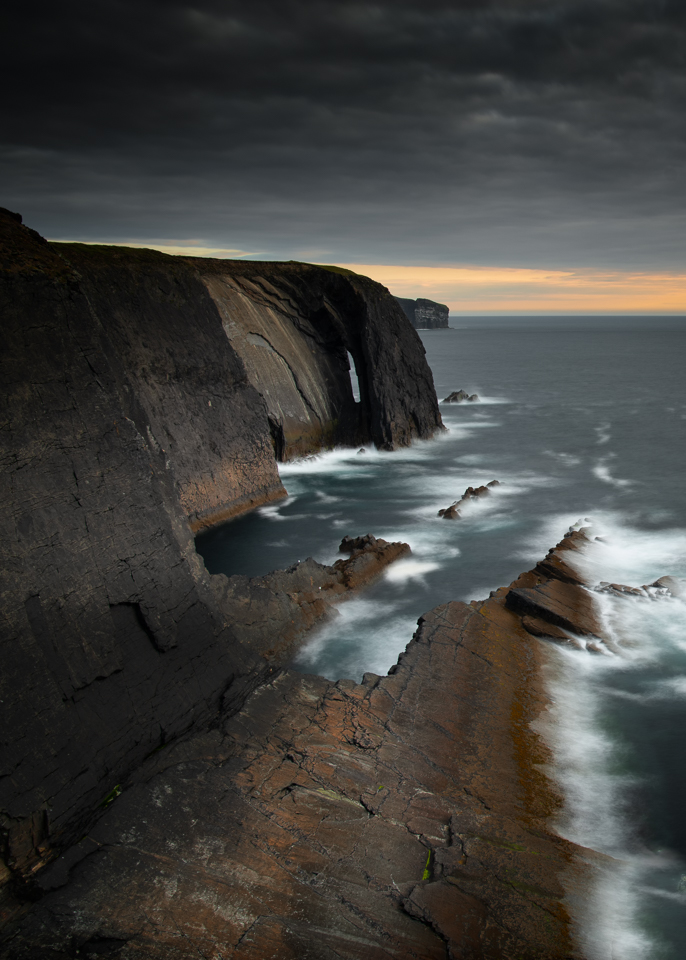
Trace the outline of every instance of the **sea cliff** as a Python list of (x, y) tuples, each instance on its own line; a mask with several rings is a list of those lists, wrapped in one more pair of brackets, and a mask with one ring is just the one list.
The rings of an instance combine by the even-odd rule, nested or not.
[(449, 325), (449, 306), (422, 298), (416, 300), (405, 298), (396, 298), (403, 310), (415, 329), (447, 329)]
[[(35, 893), (34, 880), (58, 852), (83, 837), (107, 797), (153, 750), (215, 719), (220, 708), (231, 713), (281, 665), (297, 635), (326, 613), (319, 586), (332, 595), (349, 586), (346, 570), (293, 568), (264, 583), (210, 577), (194, 548), (193, 531), (284, 495), (275, 460), (338, 443), (369, 441), (389, 450), (442, 429), (433, 384), (419, 339), (388, 292), (377, 283), (302, 264), (243, 263), (170, 257), (155, 251), (48, 243), (7, 210), (0, 213), (0, 308), (2, 312), (2, 489), (0, 512), (2, 635), (1, 880), (9, 915)], [(252, 625), (257, 594), (271, 601), (271, 637)], [(356, 405), (350, 386), (348, 351), (354, 359), (362, 394)]]

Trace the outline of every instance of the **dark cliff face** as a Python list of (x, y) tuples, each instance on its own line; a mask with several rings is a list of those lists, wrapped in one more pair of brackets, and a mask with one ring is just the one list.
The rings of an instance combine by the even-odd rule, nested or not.
[[(179, 423), (179, 431), (198, 432), (204, 443), (196, 462), (207, 452), (215, 429), (207, 400), (223, 387), (223, 457), (252, 456), (265, 466), (237, 495), (269, 496), (280, 490), (260, 398), (246, 381), (220, 328), (213, 337), (209, 313), (199, 312), (193, 335), (217, 364), (226, 364), (224, 381), (213, 369), (205, 385), (197, 380), (200, 358), (189, 349), (176, 356), (176, 371), (153, 366), (146, 381), (144, 340), (164, 328), (163, 312), (152, 292), (155, 270), (142, 268), (137, 323), (119, 307), (128, 272), (105, 276), (101, 296), (45, 243), (11, 219), (0, 220), (10, 254), (0, 281), (2, 325), (2, 495), (0, 505), (2, 565), (2, 772), (0, 802), (6, 859), (20, 875), (30, 874), (80, 819), (96, 806), (124, 772), (164, 741), (212, 712), (226, 689), (239, 696), (239, 677), (259, 670), (257, 658), (237, 642), (213, 598), (208, 575), (197, 556), (182, 502), (183, 486), (166, 463), (166, 435), (159, 425), (163, 414), (183, 416), (181, 401), (175, 411), (168, 396), (186, 397), (195, 423)], [(247, 436), (245, 424), (232, 420), (231, 406), (249, 425), (260, 419), (256, 437)], [(161, 364), (168, 363), (165, 340), (157, 344)], [(198, 281), (178, 297), (204, 293)], [(177, 314), (172, 304), (166, 315), (172, 332)]]
[[(310, 347), (325, 406), (341, 414), (319, 434), (319, 442), (367, 436), (386, 448), (431, 434), (440, 423), (433, 384), (416, 337), (385, 290), (362, 277), (351, 280), (305, 265), (206, 263), (145, 251), (48, 243), (7, 212), (0, 212), (0, 280), (2, 396), (0, 533), (2, 626), (0, 635), (2, 731), (0, 814), (2, 858), (16, 877), (30, 877), (59, 845), (73, 838), (120, 779), (156, 747), (215, 714), (220, 702), (233, 711), (271, 669), (249, 630), (232, 628), (235, 607), (227, 608), (194, 549), (192, 530), (285, 494), (274, 461), (274, 421), (239, 352), (224, 331), (214, 281), (263, 287), (270, 276), (279, 295), (288, 295), (288, 322)], [(359, 410), (340, 385), (348, 376), (345, 349), (354, 354), (365, 390)], [(262, 293), (248, 296), (266, 329)], [(10, 876), (0, 865), (0, 884)]]
[[(194, 260), (194, 264), (218, 305), (228, 337), (245, 361), (249, 376), (265, 397), (271, 422), (283, 433), (282, 459), (312, 451), (326, 445), (371, 442), (386, 450), (406, 445), (416, 438), (428, 438), (442, 427), (431, 374), (421, 341), (386, 288), (368, 278), (301, 263)], [(361, 403), (354, 402), (349, 377), (348, 352), (352, 355), (360, 387)]]
[(398, 302), (415, 329), (447, 329), (449, 325), (449, 310), (448, 306), (426, 299), (420, 298), (416, 300), (404, 298), (395, 298)]

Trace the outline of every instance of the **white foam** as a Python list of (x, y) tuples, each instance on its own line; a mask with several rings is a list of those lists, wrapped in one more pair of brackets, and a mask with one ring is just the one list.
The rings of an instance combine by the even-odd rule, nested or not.
[(462, 423), (458, 426), (451, 424), (449, 429), (454, 436), (464, 430), (467, 435), (472, 431), (487, 428), (496, 428), (503, 425), (499, 422), (495, 421), (483, 415), (477, 415), (468, 422)]
[(394, 583), (404, 582), (410, 580), (417, 580), (422, 581), (427, 573), (439, 568), (440, 564), (433, 562), (421, 561), (408, 559), (397, 561), (388, 567), (385, 573), (385, 579)]
[(482, 454), (469, 454), (467, 455), (463, 455), (455, 458), (456, 463), (464, 464), (469, 466), (481, 464), (487, 458)]
[(594, 428), (594, 429), (598, 437), (597, 442), (598, 445), (603, 445), (609, 442), (611, 438), (610, 429), (610, 423), (603, 423)]
[[(549, 648), (550, 662), (546, 670), (546, 686), (552, 701), (545, 717), (535, 726), (550, 745), (554, 758), (553, 776), (560, 784), (566, 802), (555, 827), (566, 838), (614, 858), (606, 867), (595, 867), (595, 879), (582, 903), (574, 902), (579, 946), (588, 960), (653, 960), (657, 947), (639, 923), (646, 895), (654, 890), (646, 883), (650, 873), (670, 873), (669, 855), (658, 856), (642, 848), (632, 833), (630, 814), (624, 800), (635, 778), (625, 772), (624, 749), (616, 734), (603, 729), (603, 714), (614, 699), (640, 703), (658, 699), (686, 697), (686, 604), (664, 591), (655, 590), (646, 595), (599, 593), (594, 595), (612, 655), (600, 658), (572, 648)], [(643, 531), (632, 527), (617, 513), (596, 514), (571, 524), (570, 517), (556, 517), (551, 527), (550, 518), (539, 535), (553, 542), (570, 526), (586, 528), (591, 541), (582, 551), (570, 553), (569, 558), (589, 581), (603, 580), (637, 586), (653, 581), (661, 574), (678, 573), (686, 567), (686, 530)], [(645, 666), (663, 671), (663, 678), (640, 685)], [(633, 674), (633, 683), (622, 684), (621, 675)], [(682, 895), (667, 891), (664, 895), (671, 899)], [(532, 538), (531, 550), (539, 551)]]
[(686, 575), (686, 529), (676, 528), (647, 530), (636, 527), (623, 515), (614, 511), (602, 512), (594, 511), (591, 536), (600, 538), (575, 556), (575, 563), (588, 581), (595, 582), (602, 580), (636, 586), (650, 583), (660, 577), (667, 575), (682, 577)]
[(619, 488), (625, 488), (633, 485), (633, 481), (630, 480), (613, 477), (607, 464), (608, 457), (599, 461), (592, 468), (592, 472), (597, 478), (606, 483)]
[(508, 405), (513, 403), (513, 401), (507, 398), (503, 397), (490, 396), (485, 396), (479, 395), (479, 402), (485, 405)]
[(636, 886), (644, 870), (641, 860), (629, 852), (629, 833), (624, 801), (627, 789), (634, 781), (630, 776), (614, 772), (621, 747), (601, 727), (602, 686), (594, 682), (604, 671), (616, 670), (618, 658), (599, 658), (571, 648), (554, 648), (546, 673), (546, 684), (551, 700), (546, 716), (533, 726), (551, 746), (555, 761), (553, 775), (560, 785), (565, 799), (564, 808), (555, 825), (560, 834), (573, 842), (611, 856), (615, 861), (604, 867), (594, 866), (594, 881), (578, 903), (578, 890), (572, 900), (578, 924), (577, 935), (584, 956), (591, 960), (649, 960), (654, 945), (640, 928), (637, 919), (640, 900)]
[[(522, 542), (522, 549), (517, 551), (515, 556), (528, 562), (535, 562), (545, 554), (550, 545), (559, 542), (570, 527), (585, 527), (591, 542), (583, 550), (571, 552), (567, 559), (582, 575), (589, 584), (605, 581), (637, 586), (650, 583), (662, 576), (686, 577), (686, 529), (678, 528), (647, 530), (634, 526), (627, 516), (617, 511), (602, 511), (594, 510), (591, 517), (579, 518), (578, 513), (563, 513), (544, 516), (539, 523)], [(503, 493), (509, 488), (502, 487)]]
[(578, 843), (614, 855), (623, 848), (624, 830), (616, 815), (621, 809), (621, 798), (628, 780), (614, 777), (608, 771), (616, 747), (608, 736), (599, 727), (599, 706), (596, 689), (591, 681), (600, 670), (613, 668), (611, 660), (590, 657), (585, 651), (566, 647), (552, 651), (556, 658), (555, 669), (547, 674), (548, 687), (552, 701), (546, 722), (540, 728), (556, 756), (556, 777), (564, 788), (565, 810), (557, 825), (559, 832)]
[[(334, 474), (340, 478), (362, 478), (380, 466), (400, 463), (415, 463), (423, 466), (427, 460), (435, 456), (437, 447), (454, 442), (455, 436), (451, 431), (445, 430), (426, 440), (414, 439), (412, 445), (391, 451), (377, 449), (372, 445), (360, 447), (339, 447), (310, 456), (277, 464), (280, 476), (290, 493), (292, 488), (297, 489), (297, 478), (320, 474)], [(366, 451), (361, 455), (360, 450)]]
[(322, 491), (315, 491), (316, 497), (323, 503), (331, 503), (340, 502), (341, 498), (336, 496), (328, 495)]
[[(315, 669), (317, 673), (334, 680), (343, 676), (360, 681), (364, 672), (387, 673), (388, 665), (397, 661), (398, 656), (410, 640), (416, 628), (416, 619), (397, 615), (395, 604), (383, 604), (378, 601), (353, 598), (344, 602), (334, 612), (334, 618), (325, 624), (299, 652), (294, 661), (299, 670)], [(326, 650), (336, 647), (335, 666), (328, 667), (326, 657)], [(364, 635), (364, 650), (360, 651), (360, 639)]]
[(631, 860), (620, 860), (598, 872), (592, 895), (586, 898), (583, 921), (578, 930), (578, 936), (584, 957), (588, 960), (656, 960), (656, 944), (637, 924), (636, 918), (643, 904), (643, 899), (640, 894), (640, 880), (646, 869), (639, 857)]
[(661, 699), (675, 697), (682, 698), (686, 697), (686, 676), (678, 676), (672, 678), (660, 681), (656, 683), (653, 695)]
[(424, 522), (410, 527), (396, 528), (388, 528), (379, 532), (379, 538), (392, 542), (406, 542), (411, 547), (412, 556), (440, 561), (459, 556), (461, 551), (454, 541), (458, 532), (458, 525), (438, 518), (440, 524), (434, 524), (427, 526)]
[(571, 454), (549, 450), (544, 450), (543, 454), (554, 459), (564, 466), (569, 467), (580, 465), (582, 463), (582, 459), (578, 456)]
[[(301, 520), (306, 518), (306, 514), (282, 514), (283, 504), (278, 505), (269, 505), (258, 508), (260, 515), (272, 521), (286, 521)], [(292, 504), (293, 500), (291, 498), (288, 503)]]

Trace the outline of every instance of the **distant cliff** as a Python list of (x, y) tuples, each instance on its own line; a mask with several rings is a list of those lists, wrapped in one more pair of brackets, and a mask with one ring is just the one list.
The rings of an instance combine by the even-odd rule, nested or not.
[(415, 300), (395, 297), (415, 329), (430, 329), (449, 328), (449, 310), (448, 306), (426, 299), (419, 299)]
[[(142, 758), (183, 731), (213, 716), (221, 703), (234, 710), (274, 666), (268, 651), (234, 620), (242, 602), (239, 583), (226, 606), (226, 585), (209, 576), (194, 548), (193, 531), (284, 495), (275, 461), (337, 443), (373, 442), (390, 450), (441, 428), (433, 382), (419, 339), (386, 289), (367, 278), (343, 275), (305, 264), (252, 263), (171, 257), (153, 251), (47, 242), (8, 211), (0, 211), (0, 271), (2, 428), (0, 432), (1, 685), (0, 880), (28, 881), (58, 846), (74, 838), (105, 797)], [(273, 632), (297, 632), (301, 589), (296, 572), (271, 590), (280, 597)], [(362, 399), (354, 402), (347, 353), (354, 358)]]

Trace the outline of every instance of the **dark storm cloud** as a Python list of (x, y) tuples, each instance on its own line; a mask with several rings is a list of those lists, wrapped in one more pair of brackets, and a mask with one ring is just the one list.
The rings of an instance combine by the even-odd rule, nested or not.
[(303, 250), (343, 261), (470, 261), (544, 264), (682, 266), (686, 207), (684, 186), (686, 82), (686, 15), (681, 4), (664, 0), (568, 2), (515, 0), (495, 2), (301, 2), (107, 2), (26, 7), (5, 32), (5, 108), (1, 161), (6, 205), (17, 207), (32, 224), (50, 235), (102, 239), (202, 239), (209, 244), (242, 248), (276, 256), (297, 256)]

